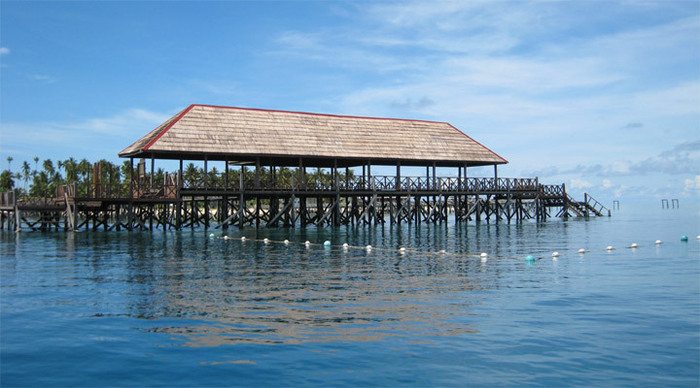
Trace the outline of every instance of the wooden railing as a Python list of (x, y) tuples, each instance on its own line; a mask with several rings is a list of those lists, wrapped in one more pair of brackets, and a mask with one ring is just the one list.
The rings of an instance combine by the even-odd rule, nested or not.
[(548, 197), (555, 197), (560, 198), (564, 196), (564, 189), (563, 185), (541, 185), (540, 188), (540, 192), (541, 196)]
[[(392, 191), (412, 192), (429, 191), (454, 192), (477, 192), (538, 191), (540, 186), (537, 178), (454, 178), (448, 177), (430, 178), (419, 176), (402, 176), (397, 181), (397, 176), (348, 177), (338, 177), (310, 175), (301, 178), (297, 175), (274, 177), (267, 176), (256, 178), (252, 176), (245, 176), (242, 183), (242, 188), (246, 191)], [(241, 188), (241, 181), (224, 183), (223, 179), (200, 179), (196, 181), (183, 180), (183, 189), (201, 191), (231, 190), (235, 191)]]
[(607, 214), (609, 217), (611, 213), (610, 210), (599, 202), (588, 193), (584, 193), (584, 202), (587, 207), (594, 212), (594, 214), (599, 216)]
[(10, 208), (15, 206), (16, 195), (15, 191), (7, 191), (5, 192), (1, 192), (0, 195), (0, 207), (5, 208)]
[(177, 173), (166, 173), (163, 177), (163, 182), (158, 182), (152, 181), (146, 177), (134, 179), (132, 183), (132, 198), (177, 198), (177, 194), (180, 187), (181, 181)]

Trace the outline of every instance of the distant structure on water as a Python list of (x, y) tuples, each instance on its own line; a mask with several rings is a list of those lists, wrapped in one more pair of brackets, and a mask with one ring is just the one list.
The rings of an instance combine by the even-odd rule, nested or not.
[[(530, 219), (545, 221), (551, 217), (602, 215), (610, 211), (586, 193), (581, 203), (568, 196), (565, 185), (543, 185), (535, 178), (503, 178), (498, 176), (498, 166), (508, 161), (448, 123), (434, 121), (350, 116), (195, 104), (186, 108), (120, 152), (119, 156), (130, 160), (129, 189), (126, 193), (111, 193), (104, 190), (96, 172), (88, 195), (76, 195), (75, 184), (58, 188), (55, 198), (18, 199), (11, 193), (4, 193), (0, 203), (3, 227), (42, 229), (176, 229), (200, 227), (226, 228), (233, 226), (273, 227), (407, 224), (456, 222), (518, 222)], [(162, 179), (156, 179), (155, 165), (158, 160), (176, 160), (180, 165), (176, 172), (161, 174)], [(493, 166), (493, 177), (469, 177), (468, 167)], [(193, 178), (184, 172), (184, 162), (203, 163), (204, 174)], [(425, 176), (402, 176), (402, 167), (425, 167)], [(372, 167), (395, 167), (395, 175), (373, 175)], [(450, 177), (437, 177), (436, 167), (456, 169)]]

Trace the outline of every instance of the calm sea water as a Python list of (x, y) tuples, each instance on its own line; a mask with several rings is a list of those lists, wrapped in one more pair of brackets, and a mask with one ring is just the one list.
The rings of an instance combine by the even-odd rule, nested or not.
[[(0, 234), (0, 377), (2, 386), (71, 386), (374, 385), (617, 385), (696, 386), (700, 383), (700, 241), (700, 217), (697, 211), (660, 211), (650, 214), (640, 211), (617, 212), (612, 218), (517, 225), (422, 226), (418, 228), (230, 231), (231, 240), (207, 237), (211, 231), (155, 232), (8, 233)], [(370, 243), (375, 249), (351, 248), (346, 252), (339, 246), (345, 242), (361, 248)], [(332, 247), (302, 245), (306, 239), (317, 244), (330, 239)], [(542, 258), (528, 264), (523, 257), (531, 254)], [(485, 263), (477, 256), (481, 251), (490, 253)], [(634, 241), (640, 245), (636, 250), (624, 248)], [(551, 259), (551, 251), (561, 252), (557, 261)], [(575, 252), (580, 248), (591, 249), (583, 256)], [(682, 234), (689, 235), (689, 242), (678, 241)], [(288, 247), (278, 242), (286, 239), (293, 241)], [(606, 245), (618, 247), (606, 253)]]

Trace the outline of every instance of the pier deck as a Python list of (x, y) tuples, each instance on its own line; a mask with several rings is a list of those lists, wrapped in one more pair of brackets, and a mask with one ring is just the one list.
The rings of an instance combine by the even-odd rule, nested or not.
[(253, 227), (289, 227), (357, 225), (410, 224), (454, 222), (521, 222), (527, 220), (545, 221), (552, 217), (583, 217), (609, 215), (608, 210), (586, 193), (584, 201), (576, 201), (567, 195), (565, 185), (543, 185), (535, 178), (508, 178), (398, 177), (392, 176), (356, 177), (332, 180), (321, 178), (279, 181), (252, 179), (242, 179), (234, 186), (222, 179), (205, 182), (186, 182), (178, 176), (168, 185), (153, 185), (149, 180), (135, 181), (131, 193), (106, 193), (96, 196), (97, 188), (86, 196), (76, 196), (74, 185), (60, 186), (55, 197), (38, 199), (14, 198), (13, 193), (3, 193), (0, 209), (1, 227), (10, 229), (25, 228), (36, 230), (150, 230), (159, 229)]

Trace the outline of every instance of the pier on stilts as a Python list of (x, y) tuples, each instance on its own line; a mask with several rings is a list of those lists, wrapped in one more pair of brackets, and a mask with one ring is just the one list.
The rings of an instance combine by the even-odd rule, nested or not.
[[(449, 124), (441, 122), (332, 115), (256, 109), (191, 105), (122, 151), (119, 155), (130, 159), (129, 186), (113, 192), (100, 182), (97, 174), (81, 193), (76, 187), (87, 184), (76, 182), (58, 187), (53, 198), (18, 198), (13, 191), (0, 195), (0, 227), (11, 230), (176, 230), (191, 228), (349, 226), (458, 223), (515, 223), (530, 220), (543, 222), (553, 217), (582, 217), (610, 215), (609, 210), (588, 194), (579, 202), (567, 195), (565, 185), (544, 185), (536, 178), (504, 178), (498, 176), (498, 166), (507, 161)], [(155, 174), (155, 160), (179, 161), (177, 172)], [(469, 167), (493, 166), (493, 177), (469, 177)], [(185, 162), (203, 163), (203, 173), (191, 177), (184, 169)], [(402, 169), (425, 168), (425, 176), (404, 176)], [(372, 169), (393, 170), (392, 175), (374, 175)], [(437, 168), (450, 171), (452, 176), (438, 176)]]

